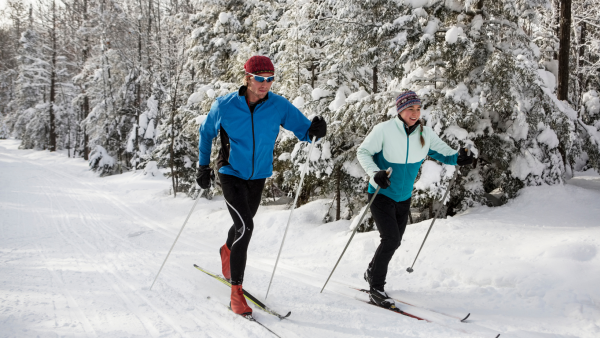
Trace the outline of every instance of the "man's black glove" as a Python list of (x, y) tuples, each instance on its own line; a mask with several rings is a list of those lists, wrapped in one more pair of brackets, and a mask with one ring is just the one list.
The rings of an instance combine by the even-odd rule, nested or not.
[(215, 179), (214, 171), (207, 165), (202, 165), (198, 168), (197, 172), (196, 179), (197, 184), (203, 189), (208, 189), (210, 186), (210, 182)]
[(327, 126), (325, 120), (320, 116), (315, 116), (312, 121), (310, 126), (308, 130), (309, 137), (312, 141), (313, 137), (315, 137), (319, 139), (325, 136), (327, 131)]
[(384, 170), (380, 170), (382, 171), (379, 171), (375, 174), (374, 179), (375, 183), (379, 185), (382, 189), (384, 189), (388, 188), (391, 184), (391, 182), (388, 176), (388, 172)]
[(473, 158), (474, 160), (473, 154), (469, 149), (462, 147), (459, 149), (457, 163), (460, 166), (469, 165), (473, 163)]

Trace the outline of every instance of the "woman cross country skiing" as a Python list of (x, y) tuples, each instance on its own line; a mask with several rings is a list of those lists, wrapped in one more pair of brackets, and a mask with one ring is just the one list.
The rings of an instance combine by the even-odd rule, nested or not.
[[(427, 155), (445, 164), (452, 165), (467, 165), (473, 163), (473, 156), (463, 148), (456, 152), (445, 143), (428, 127), (420, 120), (421, 102), (415, 91), (406, 91), (396, 98), (397, 117), (375, 126), (357, 150), (357, 156), (361, 165), (370, 177), (368, 192), (370, 200), (377, 187), (381, 188), (371, 205), (370, 209), (380, 234), (381, 241), (364, 275), (365, 280), (370, 284), (370, 299), (379, 306), (389, 308), (395, 305), (394, 300), (390, 298), (384, 290), (389, 262), (400, 244), (406, 227), (410, 206), (413, 185), (420, 167)], [(391, 178), (384, 170), (393, 167)]]
[(244, 85), (236, 92), (217, 98), (200, 128), (199, 151), (199, 165), (196, 181), (203, 190), (209, 187), (215, 173), (209, 166), (213, 138), (220, 134), (221, 149), (216, 163), (225, 201), (234, 223), (229, 230), (226, 242), (220, 249), (222, 271), (225, 278), (231, 281), (231, 310), (237, 314), (252, 314), (252, 309), (247, 305), (242, 288), (248, 247), (254, 226), (253, 218), (257, 211), (266, 179), (272, 175), (274, 146), (281, 126), (293, 132), (300, 141), (310, 141), (314, 136), (318, 139), (326, 135), (326, 122), (318, 115), (310, 121), (286, 99), (269, 91), (274, 79), (274, 65), (267, 56), (252, 56), (244, 65), (245, 74)]

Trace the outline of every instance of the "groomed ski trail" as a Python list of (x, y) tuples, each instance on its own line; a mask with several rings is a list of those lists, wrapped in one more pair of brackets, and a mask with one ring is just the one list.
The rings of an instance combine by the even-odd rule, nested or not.
[[(170, 181), (162, 177), (145, 176), (141, 172), (98, 178), (81, 159), (68, 159), (64, 153), (17, 150), (18, 142), (0, 139), (0, 297), (3, 311), (0, 316), (0, 337), (50, 337), (61, 336), (94, 337), (265, 337), (263, 328), (231, 315), (227, 307), (230, 293), (219, 285), (212, 285), (191, 266), (196, 263), (212, 271), (221, 271), (218, 250), (223, 243), (232, 220), (221, 197), (200, 201), (153, 289), (148, 289), (194, 201), (179, 193), (176, 199), (167, 194)], [(594, 253), (597, 229), (585, 222), (588, 218), (573, 218), (580, 226), (574, 229), (548, 228), (545, 233), (510, 222), (516, 209), (521, 224), (528, 225), (529, 215), (523, 212), (531, 205), (472, 210), (470, 217), (441, 221), (432, 239), (432, 244), (410, 278), (401, 274), (404, 257), (412, 258), (411, 243), (422, 237), (423, 225), (409, 226), (408, 243), (404, 241), (392, 271), (396, 274), (388, 291), (394, 297), (459, 316), (465, 311), (473, 312), (468, 323), (452, 323), (453, 328), (406, 317), (356, 301), (356, 293), (347, 286), (367, 287), (361, 276), (379, 239), (376, 233), (360, 234), (322, 295), (318, 293), (347, 238), (348, 221), (320, 223), (328, 203), (318, 201), (297, 209), (268, 300), (274, 308), (291, 310), (294, 315), (284, 321), (255, 310), (256, 318), (282, 337), (490, 337), (490, 331), (502, 333), (501, 337), (531, 337), (547, 333), (557, 337), (594, 337), (593, 320), (584, 319), (596, 312), (593, 304), (582, 301), (580, 315), (565, 301), (565, 317), (539, 311), (534, 302), (544, 297), (543, 290), (532, 294), (530, 285), (547, 289), (550, 283), (534, 284), (535, 278), (548, 271), (535, 267), (533, 278), (523, 278), (515, 273), (533, 265), (522, 265), (529, 257), (521, 247), (516, 260), (502, 256), (516, 266), (503, 280), (491, 274), (478, 258), (493, 252), (494, 247), (473, 246), (474, 239), (491, 238), (514, 245), (516, 234), (503, 229), (517, 230), (528, 236), (542, 234), (546, 245), (551, 234), (587, 234), (573, 239), (585, 238), (585, 251), (554, 250), (545, 255), (535, 253), (530, 257), (575, 257), (577, 264), (593, 264), (598, 258)], [(283, 231), (281, 223), (290, 212), (283, 206), (268, 206), (259, 208), (249, 254), (244, 285), (258, 297), (264, 296)], [(442, 235), (452, 235), (454, 242), (442, 249), (459, 255), (451, 260), (444, 259), (434, 242)], [(554, 284), (563, 290), (570, 285), (583, 286), (581, 294), (569, 293), (569, 297), (595, 296), (582, 283)], [(456, 265), (445, 268), (447, 263), (459, 262), (463, 267), (465, 257), (475, 259), (461, 275), (456, 275)], [(456, 293), (446, 293), (448, 281), (456, 283)], [(577, 199), (589, 198), (588, 193), (578, 189)], [(598, 276), (597, 271), (586, 265), (591, 276)], [(557, 301), (550, 290), (546, 301)], [(555, 216), (550, 213), (543, 220), (550, 223)], [(470, 271), (479, 266), (486, 268), (475, 274)], [(545, 278), (561, 281), (555, 274)], [(415, 287), (415, 283), (423, 281), (425, 287)], [(480, 332), (470, 331), (477, 326), (482, 327)], [(425, 316), (443, 315), (423, 312)], [(430, 292), (420, 292), (431, 286)]]

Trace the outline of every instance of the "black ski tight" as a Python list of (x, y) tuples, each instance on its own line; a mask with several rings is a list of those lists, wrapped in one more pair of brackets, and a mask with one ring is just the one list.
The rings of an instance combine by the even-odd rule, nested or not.
[[(370, 273), (372, 279), (371, 286), (382, 290), (386, 280), (388, 265), (396, 250), (400, 245), (407, 223), (408, 215), (410, 208), (411, 199), (404, 201), (396, 202), (390, 198), (379, 193), (371, 205), (370, 209), (380, 234), (381, 241), (376, 251), (372, 260), (369, 264)], [(370, 200), (373, 194), (369, 194)]]
[(232, 284), (237, 285), (241, 285), (243, 281), (245, 267), (246, 265), (247, 251), (254, 227), (253, 218), (257, 211), (261, 200), (262, 192), (266, 179), (246, 180), (233, 176), (219, 173), (220, 180), (225, 200), (234, 223), (229, 230), (226, 245), (231, 250), (230, 259), (230, 267)]

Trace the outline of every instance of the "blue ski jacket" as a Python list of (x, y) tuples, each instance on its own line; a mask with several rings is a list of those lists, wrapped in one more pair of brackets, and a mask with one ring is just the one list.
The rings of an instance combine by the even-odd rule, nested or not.
[(271, 92), (251, 110), (246, 101), (246, 87), (242, 86), (239, 91), (217, 98), (213, 104), (206, 118), (199, 129), (199, 165), (209, 165), (213, 139), (220, 133), (221, 143), (221, 148), (217, 162), (218, 171), (223, 174), (231, 175), (247, 180), (268, 178), (272, 175), (274, 146), (280, 130), (280, 126), (293, 132), (300, 141), (309, 141), (308, 130), (312, 122), (286, 99)]
[(420, 132), (418, 127), (408, 135), (404, 123), (397, 117), (375, 126), (357, 150), (357, 157), (362, 167), (370, 177), (368, 191), (373, 194), (378, 186), (374, 180), (374, 176), (378, 170), (385, 170), (392, 166), (393, 171), (390, 178), (391, 184), (387, 189), (380, 189), (379, 193), (384, 195), (397, 202), (404, 201), (411, 197), (414, 183), (420, 167), (427, 155), (445, 164), (452, 165), (457, 165), (458, 153), (441, 140), (430, 127), (424, 126), (422, 134), (425, 141), (424, 147), (420, 142)]

